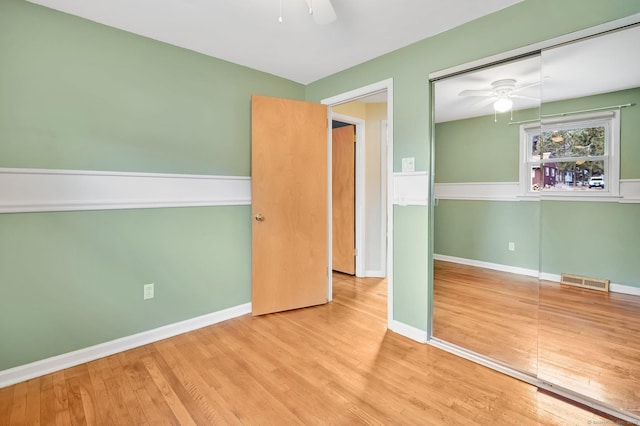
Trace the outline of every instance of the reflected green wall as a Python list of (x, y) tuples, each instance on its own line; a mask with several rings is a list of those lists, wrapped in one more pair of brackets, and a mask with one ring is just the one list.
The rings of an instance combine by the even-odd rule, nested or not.
[[(509, 125), (509, 114), (500, 114), (497, 119), (492, 115), (435, 124), (435, 183), (490, 182), (517, 182), (519, 178), (519, 125)], [(513, 121), (536, 119), (540, 116), (538, 108), (521, 111), (513, 111)]]
[(615, 105), (632, 104), (632, 107), (620, 108), (620, 147), (621, 151), (620, 162), (620, 179), (640, 179), (640, 88), (630, 89), (564, 101), (544, 103), (541, 108), (541, 114), (555, 114), (570, 111), (580, 111), (592, 108), (597, 108)]
[[(636, 204), (593, 202), (568, 202), (558, 201), (524, 202), (440, 200), (434, 214), (434, 253), (536, 270), (551, 274), (571, 273), (609, 279), (614, 283), (640, 287), (640, 269), (633, 259), (640, 253), (640, 225), (640, 207)], [(436, 124), (435, 128), (436, 140), (436, 183), (453, 182), (518, 182), (519, 126), (510, 126), (504, 121), (494, 122), (493, 115)], [(640, 107), (621, 108), (620, 129), (621, 179), (640, 179)], [(542, 108), (543, 114), (554, 114), (629, 103), (640, 105), (640, 88), (631, 89), (581, 98), (544, 104)], [(516, 251), (510, 253), (507, 249), (509, 241), (516, 242)], [(482, 157), (480, 152), (487, 152), (491, 161), (474, 161)], [(481, 141), (473, 136), (479, 134), (484, 135)]]
[(640, 264), (638, 260), (640, 252), (640, 204), (621, 204), (617, 203), (541, 201), (541, 226), (543, 238), (541, 240), (541, 263), (543, 272), (554, 274), (568, 273), (607, 279), (614, 283), (627, 285), (640, 288)]
[[(503, 201), (440, 200), (434, 211), (434, 253), (529, 269), (538, 271), (539, 257), (539, 244), (540, 202)], [(515, 242), (515, 251), (508, 251), (508, 242)]]

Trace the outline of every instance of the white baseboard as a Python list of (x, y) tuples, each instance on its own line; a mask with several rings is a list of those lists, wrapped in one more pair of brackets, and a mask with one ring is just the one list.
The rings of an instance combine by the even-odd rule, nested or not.
[(433, 255), (434, 260), (438, 260), (456, 263), (484, 268), (494, 270), (528, 276), (535, 277), (539, 276), (538, 270), (536, 270), (518, 267), (487, 262), (471, 259), (461, 258), (452, 256), (437, 254)]
[(391, 320), (389, 324), (389, 329), (394, 332), (404, 336), (420, 343), (426, 343), (428, 340), (428, 336), (426, 331), (416, 328), (395, 320)]
[(386, 276), (383, 271), (379, 270), (365, 270), (365, 277), (380, 278), (385, 278)]
[(251, 302), (219, 311), (132, 335), (78, 350), (5, 370), (0, 371), (0, 388), (28, 380), (37, 377), (98, 359), (120, 352), (158, 341), (250, 313), (251, 309)]
[[(640, 287), (636, 287), (622, 284), (610, 283), (609, 286), (609, 291), (611, 292), (624, 294), (631, 295), (640, 296)], [(558, 274), (542, 273), (540, 275), (540, 279), (555, 282), (561, 282), (561, 275)]]

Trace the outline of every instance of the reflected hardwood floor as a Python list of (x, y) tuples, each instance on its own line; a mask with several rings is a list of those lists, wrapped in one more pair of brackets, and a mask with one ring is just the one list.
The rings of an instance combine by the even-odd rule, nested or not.
[(206, 425), (239, 424), (336, 424), (505, 425), (602, 424), (610, 420), (537, 391), (534, 387), (427, 345), (417, 343), (386, 330), (386, 280), (361, 279), (335, 274), (333, 302), (322, 306), (257, 317), (244, 316), (8, 387), (0, 389), (0, 425), (49, 424), (129, 425), (134, 424)]
[(540, 292), (539, 362), (538, 373), (540, 378), (628, 411), (640, 417), (640, 297), (626, 294), (609, 293), (571, 287), (548, 281), (541, 281)]
[(494, 359), (522, 371), (535, 374), (537, 370), (538, 312), (538, 278), (529, 277), (443, 261), (434, 261), (434, 302), (433, 335), (438, 338)]
[(448, 262), (436, 261), (434, 265), (434, 336), (533, 374), (546, 381), (640, 416), (640, 305), (640, 297), (575, 288), (533, 278)]

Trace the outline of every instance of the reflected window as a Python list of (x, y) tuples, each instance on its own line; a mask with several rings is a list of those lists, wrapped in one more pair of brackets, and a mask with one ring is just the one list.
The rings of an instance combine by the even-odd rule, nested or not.
[(521, 144), (526, 156), (521, 163), (521, 184), (526, 188), (523, 192), (531, 193), (548, 192), (561, 192), (566, 195), (577, 195), (599, 191), (609, 194), (608, 182), (619, 180), (617, 176), (609, 176), (612, 169), (610, 165), (619, 160), (617, 157), (619, 138), (615, 129), (619, 128), (618, 115), (615, 111), (595, 116), (567, 117), (542, 125), (529, 126), (521, 128)]

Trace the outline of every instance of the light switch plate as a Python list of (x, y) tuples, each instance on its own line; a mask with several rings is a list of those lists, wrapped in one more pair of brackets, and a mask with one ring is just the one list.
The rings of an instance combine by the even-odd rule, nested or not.
[(415, 170), (415, 158), (413, 157), (408, 157), (406, 158), (402, 158), (402, 172), (406, 173), (409, 172), (414, 172)]

